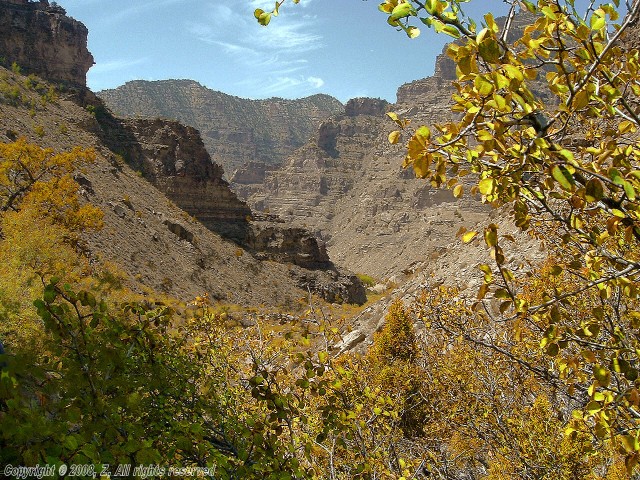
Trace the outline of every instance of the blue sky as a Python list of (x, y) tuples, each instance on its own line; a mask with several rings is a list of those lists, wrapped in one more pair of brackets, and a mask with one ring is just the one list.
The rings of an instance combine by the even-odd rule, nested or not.
[[(258, 25), (251, 12), (258, 7), (271, 9), (274, 1), (246, 0), (57, 0), (70, 16), (84, 23), (89, 28), (89, 48), (97, 62), (88, 74), (88, 86), (95, 91), (116, 87), (133, 79), (156, 80), (174, 78), (195, 80), (212, 89), (245, 98), (266, 98), (271, 97), (298, 98), (318, 93), (328, 93), (343, 101), (359, 96), (381, 97), (394, 102), (397, 89), (401, 84), (433, 74), (435, 56), (440, 53), (448, 37), (436, 34), (425, 26), (421, 27), (422, 35), (413, 41), (387, 24), (385, 15), (378, 11), (377, 0), (303, 0), (296, 6), (289, 0), (267, 28)], [(506, 12), (504, 4), (499, 0), (476, 2), (475, 13), (490, 10), (497, 14)]]

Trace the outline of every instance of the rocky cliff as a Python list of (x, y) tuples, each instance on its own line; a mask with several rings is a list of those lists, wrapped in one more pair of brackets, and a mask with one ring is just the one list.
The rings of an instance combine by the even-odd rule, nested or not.
[[(355, 303), (363, 303), (366, 299), (363, 287), (357, 277), (339, 269), (331, 262), (324, 246), (304, 228), (290, 228), (274, 217), (255, 218), (250, 208), (233, 193), (224, 179), (222, 168), (212, 161), (197, 130), (174, 121), (155, 119), (120, 119), (103, 112), (99, 117), (99, 134), (110, 149), (139, 174), (150, 182), (186, 213), (210, 230), (233, 242), (258, 260), (276, 262), (290, 265), (290, 275), (295, 279), (293, 283), (301, 288), (310, 289), (329, 301), (342, 300)], [(178, 223), (167, 220), (166, 227), (183, 240), (191, 241), (192, 234)], [(96, 98), (98, 110), (101, 102)]]
[(174, 121), (155, 119), (124, 120), (113, 116), (100, 99), (84, 87), (86, 71), (93, 61), (86, 48), (87, 31), (83, 25), (65, 16), (64, 10), (45, 1), (0, 0), (0, 31), (9, 60), (21, 64), (23, 69), (36, 73), (48, 81), (61, 81), (76, 86), (42, 101), (39, 90), (49, 88), (39, 80), (36, 88), (15, 69), (11, 72), (0, 66), (4, 87), (19, 94), (16, 98), (0, 95), (0, 141), (11, 141), (22, 135), (32, 142), (59, 150), (78, 145), (94, 147), (98, 153), (97, 165), (77, 174), (85, 199), (104, 208), (106, 229), (87, 240), (96, 262), (106, 260), (115, 263), (128, 274), (137, 289), (151, 288), (183, 297), (209, 292), (213, 298), (246, 304), (281, 304), (312, 291), (331, 301), (365, 302), (364, 288), (356, 276), (338, 270), (314, 237), (302, 229), (292, 229), (273, 222), (255, 222), (247, 205), (236, 197), (223, 177), (223, 169), (212, 161), (197, 130)]
[(235, 170), (247, 163), (271, 165), (280, 165), (289, 154), (304, 144), (317, 128), (319, 123), (330, 116), (344, 111), (344, 106), (336, 99), (327, 95), (315, 95), (301, 100), (288, 100), (277, 98), (266, 100), (249, 100), (235, 97), (211, 90), (191, 80), (166, 80), (153, 82), (145, 81), (133, 81), (113, 90), (102, 91), (98, 94), (115, 113), (128, 117), (160, 117), (174, 119), (198, 129), (202, 134), (205, 145), (215, 163), (220, 164), (231, 177)]
[(486, 217), (486, 209), (473, 199), (455, 200), (449, 191), (434, 189), (422, 180), (415, 179), (412, 170), (402, 170), (403, 146), (390, 146), (386, 137), (395, 126), (384, 113), (391, 108), (417, 123), (441, 120), (449, 102), (450, 81), (443, 72), (443, 78), (438, 76), (401, 87), (398, 93), (399, 103), (391, 106), (372, 99), (355, 99), (347, 104), (345, 115), (335, 116), (323, 122), (310, 142), (290, 156), (281, 168), (266, 173), (263, 184), (243, 185), (252, 206), (280, 216), (292, 225), (305, 226), (326, 242), (330, 256), (352, 270), (383, 278), (398, 277), (404, 271), (416, 268), (416, 264), (432, 261), (455, 240), (455, 234), (461, 226), (469, 226)]
[(0, 0), (0, 55), (9, 66), (14, 62), (26, 73), (32, 73), (55, 82), (63, 82), (82, 86), (86, 86), (86, 73), (93, 64), (93, 58), (87, 48), (87, 29), (83, 24), (67, 16), (64, 9), (45, 0), (34, 2), (27, 0)]
[(203, 225), (226, 238), (241, 242), (247, 237), (247, 219), (251, 214), (250, 208), (236, 197), (223, 177), (223, 171), (221, 167), (212, 162), (198, 131), (174, 121), (155, 119), (131, 119), (119, 121), (120, 127), (109, 132), (115, 151), (119, 152), (130, 166), (148, 180), (187, 213), (198, 219)]

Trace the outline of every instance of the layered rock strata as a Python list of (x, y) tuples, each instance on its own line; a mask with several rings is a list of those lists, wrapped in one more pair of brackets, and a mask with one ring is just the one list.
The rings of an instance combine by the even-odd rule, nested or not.
[(116, 89), (103, 91), (98, 94), (115, 113), (127, 117), (157, 117), (174, 119), (198, 129), (213, 161), (223, 167), (224, 171), (230, 174), (250, 162), (268, 165), (280, 165), (289, 154), (306, 143), (321, 122), (328, 117), (344, 111), (344, 106), (336, 99), (327, 95), (317, 95), (297, 100), (274, 98), (266, 100), (247, 100), (211, 90), (192, 80), (165, 80), (161, 81), (132, 81)]
[[(251, 209), (233, 193), (224, 179), (222, 168), (211, 161), (198, 131), (174, 121), (155, 119), (137, 119), (121, 120), (107, 115), (101, 119), (103, 130), (107, 134), (112, 150), (118, 152), (122, 159), (160, 190), (179, 207), (206, 227), (247, 250), (258, 260), (289, 264), (293, 266), (290, 275), (298, 287), (316, 292), (329, 301), (341, 300), (353, 303), (364, 303), (366, 296), (361, 282), (354, 276), (337, 268), (331, 261), (323, 245), (304, 228), (289, 228), (276, 218), (253, 219)], [(179, 224), (165, 223), (170, 230), (182, 239), (189, 241), (188, 234)]]
[(27, 0), (0, 0), (0, 55), (8, 66), (15, 62), (25, 73), (32, 73), (52, 81), (86, 86), (86, 74), (94, 63), (93, 57), (87, 48), (88, 31), (83, 24), (67, 16), (63, 8), (44, 0), (34, 2)]

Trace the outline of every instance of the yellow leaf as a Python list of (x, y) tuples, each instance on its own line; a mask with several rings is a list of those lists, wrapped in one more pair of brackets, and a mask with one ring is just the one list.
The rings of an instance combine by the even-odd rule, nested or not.
[(468, 243), (471, 241), (477, 236), (477, 232), (475, 231), (469, 231), (462, 235), (462, 239), (463, 243)]
[(478, 188), (481, 194), (486, 195), (490, 195), (494, 189), (495, 181), (493, 178), (485, 178), (480, 181), (478, 185)]
[(474, 80), (474, 85), (476, 89), (480, 95), (485, 96), (489, 95), (494, 89), (493, 84), (483, 75), (477, 75)]
[(401, 136), (401, 132), (396, 130), (397, 131), (393, 131), (389, 134), (388, 139), (391, 144), (397, 144), (399, 141)]
[(497, 225), (491, 224), (485, 229), (484, 236), (485, 242), (488, 247), (495, 247), (498, 242), (497, 229)]

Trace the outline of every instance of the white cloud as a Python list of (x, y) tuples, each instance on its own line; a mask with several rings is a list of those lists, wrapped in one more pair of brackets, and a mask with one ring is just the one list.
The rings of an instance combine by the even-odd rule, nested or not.
[[(270, 11), (274, 8), (275, 2), (272, 0), (251, 0), (250, 5), (252, 9), (261, 8), (266, 11)], [(310, 5), (314, 0), (303, 0), (295, 7), (306, 7)], [(292, 6), (290, 2), (285, 8), (289, 8)]]
[(306, 78), (307, 82), (315, 88), (318, 89), (322, 87), (325, 83), (323, 79), (316, 77), (311, 76)]
[(301, 76), (282, 76), (268, 79), (266, 83), (261, 86), (260, 90), (261, 96), (271, 96), (281, 94), (288, 91), (294, 91), (301, 95), (306, 95), (312, 93), (323, 86), (325, 82), (320, 78), (311, 76), (307, 77)]
[(186, 2), (183, 0), (147, 0), (145, 1), (140, 1), (132, 4), (132, 5), (102, 19), (102, 24), (109, 24), (131, 19), (133, 17), (141, 14), (152, 9), (159, 9), (174, 4)]
[[(309, 66), (308, 55), (323, 47), (323, 36), (316, 31), (316, 17), (304, 14), (294, 5), (284, 14), (273, 19), (267, 28), (259, 25), (252, 14), (254, 8), (272, 9), (275, 0), (252, 0), (242, 8), (231, 8), (226, 5), (216, 5), (208, 9), (209, 14), (204, 18), (198, 19), (186, 26), (186, 30), (200, 41), (214, 46), (220, 54), (223, 60), (241, 66), (249, 71), (249, 78), (241, 84), (255, 88), (254, 95), (291, 94), (292, 90), (308, 90), (321, 88), (324, 84), (323, 79), (313, 76), (303, 75), (303, 71)], [(309, 4), (310, 0), (303, 0), (300, 5)]]
[(132, 60), (119, 59), (102, 62), (97, 62), (90, 70), (91, 74), (96, 74), (117, 71), (131, 68), (138, 65), (142, 64), (148, 61), (146, 57)]

